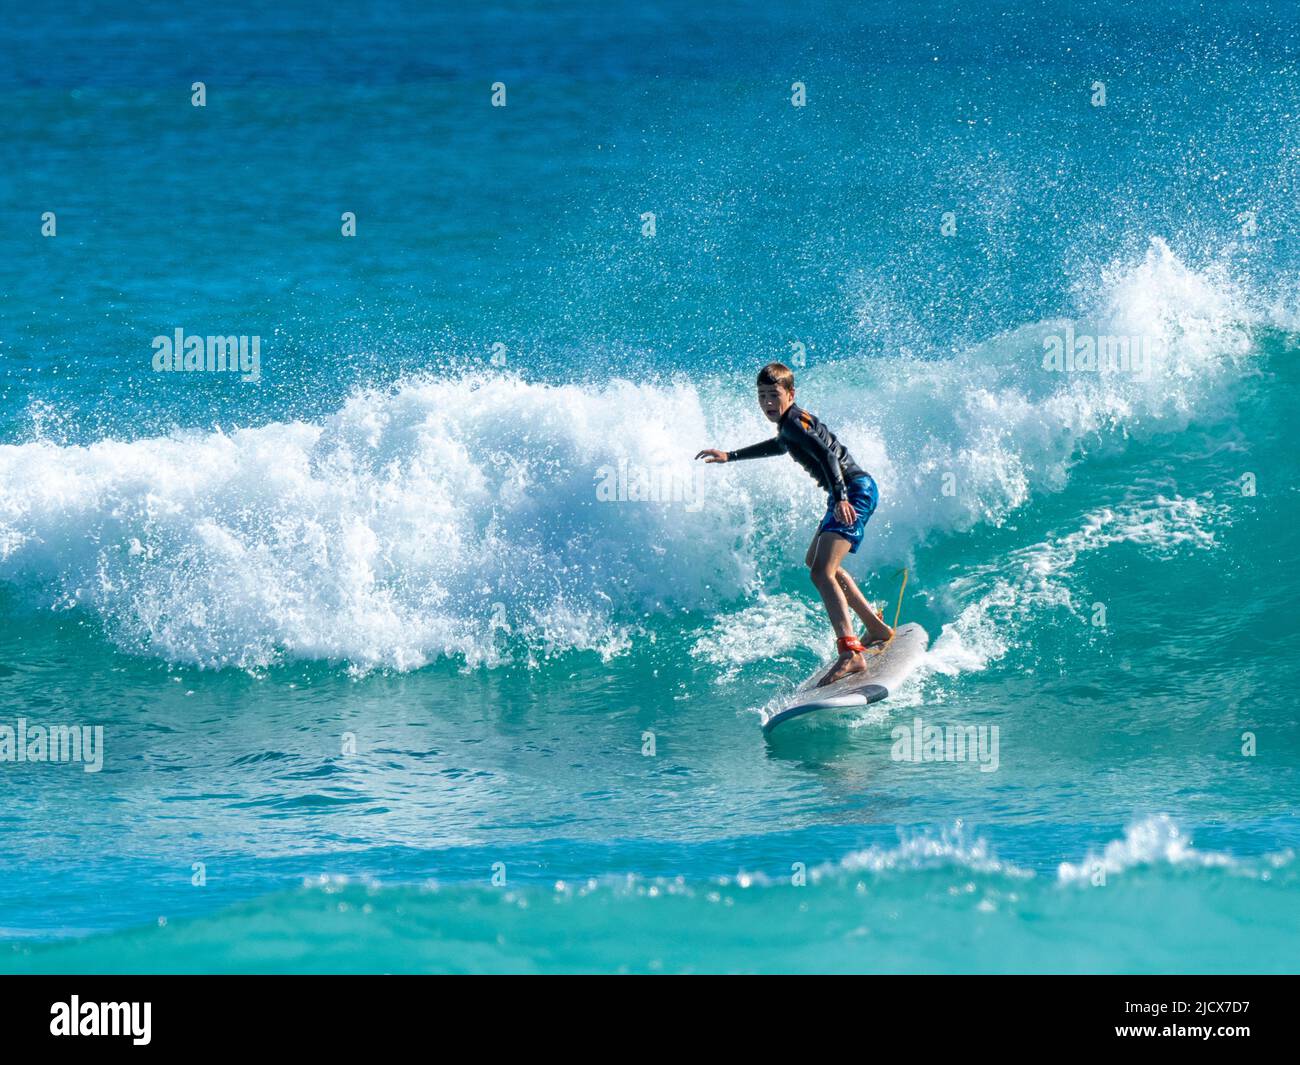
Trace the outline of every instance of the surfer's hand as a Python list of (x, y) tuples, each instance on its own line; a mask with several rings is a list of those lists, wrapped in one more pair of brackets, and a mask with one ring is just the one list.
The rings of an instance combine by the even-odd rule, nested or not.
[(695, 459), (698, 460), (702, 458), (708, 463), (724, 463), (728, 461), (727, 453), (723, 451), (715, 449), (705, 449), (696, 454)]
[(836, 517), (843, 525), (853, 525), (856, 521), (856, 511), (849, 501), (846, 499), (840, 501), (836, 507)]

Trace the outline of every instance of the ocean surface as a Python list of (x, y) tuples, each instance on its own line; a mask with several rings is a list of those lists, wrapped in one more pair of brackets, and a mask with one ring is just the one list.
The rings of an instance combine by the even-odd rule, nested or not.
[[(1300, 958), (1300, 623), (1300, 30), (1292, 3), (592, 3), (343, 4), (38, 4), (7, 14), (0, 34), (0, 729), (100, 726), (99, 762), (0, 758), (0, 972), (1283, 972)], [(699, 448), (749, 445), (772, 433), (753, 400), (755, 370), (774, 358), (795, 366), (799, 402), (827, 422), (880, 484), (881, 504), (849, 568), (872, 600), (900, 610), (934, 637), (924, 665), (892, 700), (823, 726), (762, 735), (762, 714), (833, 650), (802, 559), (825, 499), (792, 461), (693, 467)], [(154, 370), (154, 337), (256, 336), (260, 375)], [(905, 760), (896, 728), (997, 729), (995, 760)], [(1050, 360), (1083, 338), (1130, 361)]]

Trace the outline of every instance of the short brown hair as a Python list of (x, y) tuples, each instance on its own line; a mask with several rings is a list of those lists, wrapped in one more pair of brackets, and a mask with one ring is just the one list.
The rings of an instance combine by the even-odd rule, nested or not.
[(794, 376), (792, 370), (780, 362), (772, 362), (763, 367), (758, 374), (756, 383), (760, 386), (782, 386), (788, 391), (794, 391)]

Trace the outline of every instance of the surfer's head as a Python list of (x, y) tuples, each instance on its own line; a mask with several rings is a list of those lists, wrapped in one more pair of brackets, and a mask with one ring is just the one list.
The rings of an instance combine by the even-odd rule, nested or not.
[(759, 404), (765, 415), (771, 422), (776, 422), (793, 403), (795, 394), (794, 375), (788, 367), (778, 362), (768, 364), (761, 369), (757, 378), (757, 388)]

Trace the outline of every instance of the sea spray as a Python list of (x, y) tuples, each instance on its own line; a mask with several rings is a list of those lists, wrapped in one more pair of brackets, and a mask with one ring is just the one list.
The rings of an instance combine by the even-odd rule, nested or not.
[[(710, 611), (748, 597), (759, 582), (798, 564), (823, 500), (810, 480), (786, 461), (690, 471), (688, 456), (704, 445), (737, 446), (768, 435), (744, 383), (700, 381), (547, 385), (492, 371), (445, 379), (411, 378), (393, 390), (359, 390), (327, 420), (60, 447), (44, 442), (0, 447), (0, 576), (50, 606), (90, 609), (120, 646), (178, 663), (255, 668), (293, 657), (348, 662), (355, 668), (415, 669), (448, 655), (471, 665), (529, 661), (574, 649), (617, 654), (646, 616), (675, 611)], [(1139, 263), (1112, 279), (1106, 319), (1165, 336), (1170, 354), (1150, 381), (1119, 374), (1053, 374), (1040, 367), (1041, 336), (1058, 327), (1044, 322), (945, 359), (882, 359), (864, 367), (845, 362), (800, 373), (800, 397), (847, 440), (881, 485), (881, 504), (860, 557), (867, 564), (904, 559), (920, 545), (983, 524), (1000, 525), (1037, 493), (1061, 491), (1075, 464), (1187, 424), (1201, 408), (1217, 410), (1239, 376), (1234, 349), (1243, 327), (1235, 298), (1155, 244)], [(666, 491), (629, 492), (622, 471), (666, 471)]]

